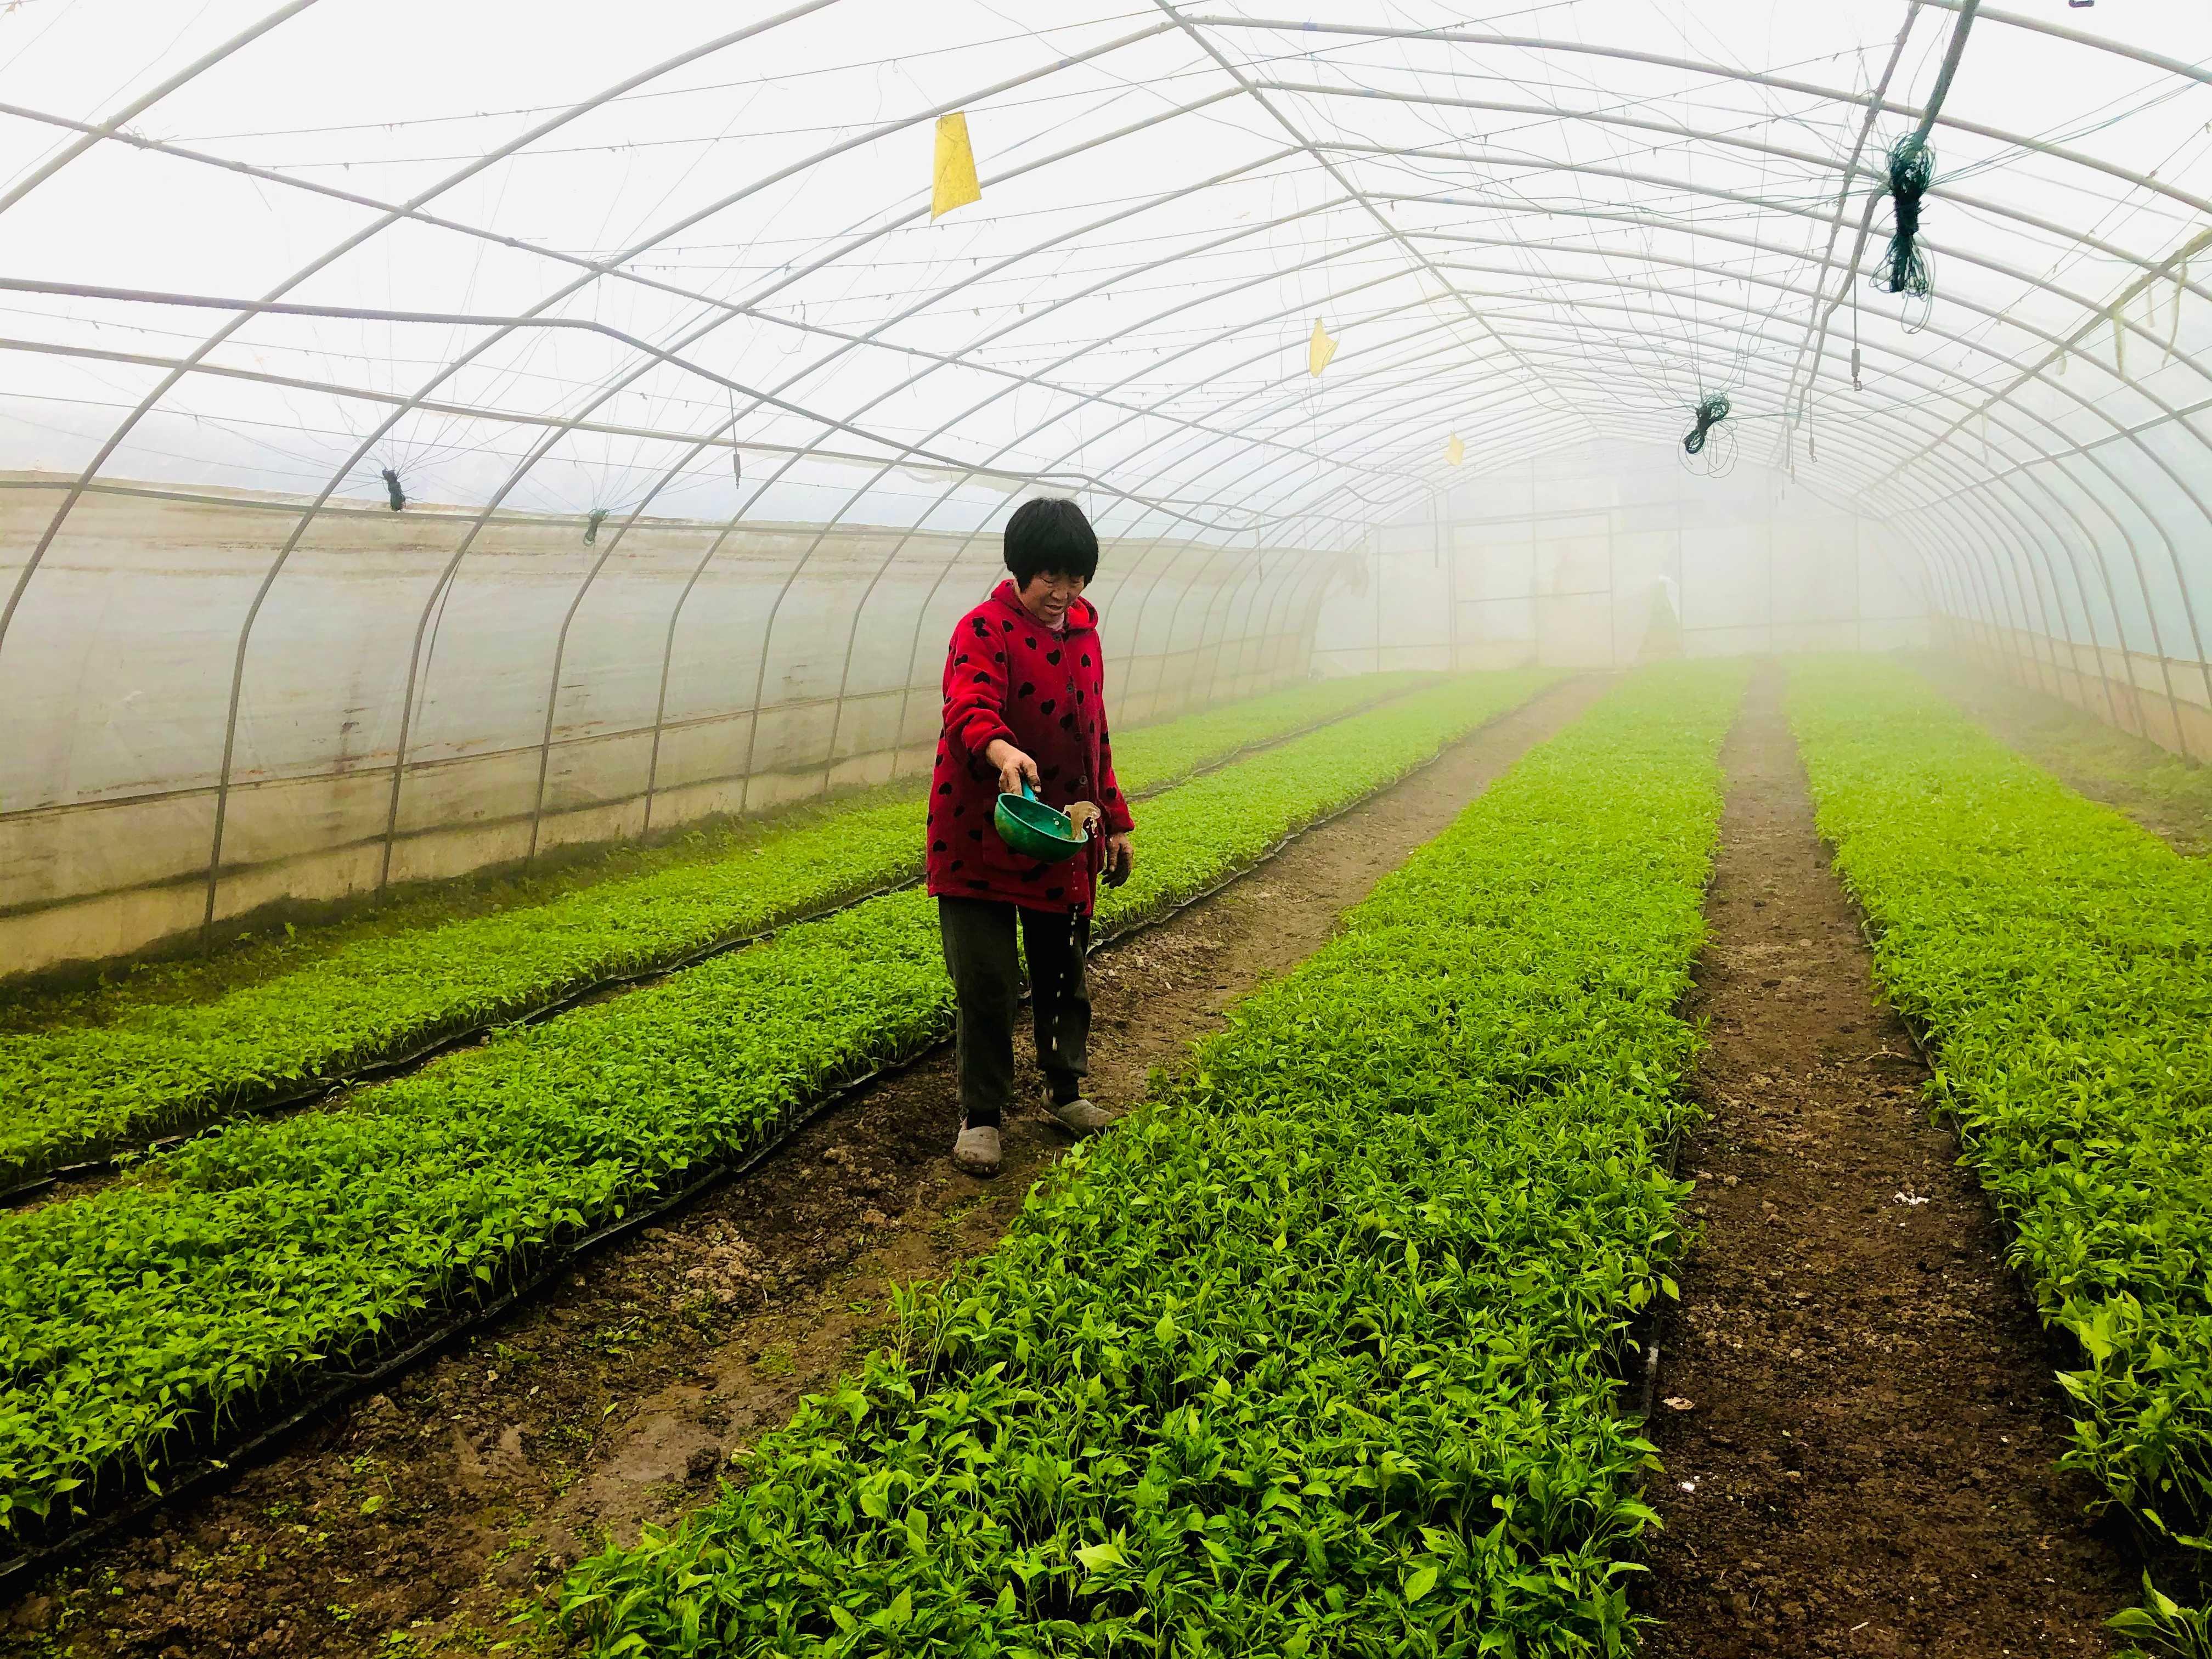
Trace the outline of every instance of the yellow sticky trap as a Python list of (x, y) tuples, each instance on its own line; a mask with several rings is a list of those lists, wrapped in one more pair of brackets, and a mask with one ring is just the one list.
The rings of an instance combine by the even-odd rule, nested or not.
[(1328, 334), (1321, 319), (1316, 318), (1309, 344), (1309, 365), (1310, 376), (1319, 377), (1337, 351), (1338, 342)]
[(1446, 455), (1449, 465), (1455, 467), (1462, 464), (1465, 453), (1465, 447), (1461, 438), (1456, 434), (1453, 434), (1449, 439), (1446, 447)]
[(933, 220), (958, 207), (978, 201), (981, 196), (964, 112), (941, 116), (936, 123), (932, 210)]

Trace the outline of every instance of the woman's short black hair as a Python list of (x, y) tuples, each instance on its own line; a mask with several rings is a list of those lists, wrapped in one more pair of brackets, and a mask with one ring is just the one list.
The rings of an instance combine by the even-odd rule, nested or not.
[(1004, 532), (1004, 562), (1018, 586), (1024, 587), (1040, 573), (1080, 577), (1087, 584), (1096, 574), (1099, 550), (1097, 535), (1077, 502), (1064, 498), (1038, 498), (1024, 502), (1012, 515)]

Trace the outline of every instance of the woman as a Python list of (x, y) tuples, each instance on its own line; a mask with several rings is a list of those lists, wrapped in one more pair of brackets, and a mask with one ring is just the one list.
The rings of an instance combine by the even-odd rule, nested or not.
[[(1004, 560), (1011, 577), (954, 627), (943, 678), (944, 719), (933, 778), (927, 826), (927, 890), (939, 899), (944, 951), (957, 1002), (957, 1067), (963, 1115), (952, 1161), (970, 1174), (994, 1175), (1000, 1159), (1000, 1126), (1014, 1095), (1013, 1036), (1020, 982), (1017, 926), (1027, 951), (1036, 1046), (1052, 1116), (1073, 1133), (1088, 1133), (1112, 1120), (1083, 1094), (1091, 1009), (1084, 966), (1097, 876), (1118, 886), (1132, 869), (1131, 817), (1113, 775), (1096, 609), (1079, 597), (1097, 568), (1097, 535), (1073, 501), (1041, 498), (1018, 507), (1004, 532)], [(1015, 853), (996, 835), (992, 817), (999, 793), (1019, 793), (1025, 781), (1045, 802), (1062, 808), (1089, 802), (1097, 811), (1089, 845), (1073, 860), (1045, 865)]]

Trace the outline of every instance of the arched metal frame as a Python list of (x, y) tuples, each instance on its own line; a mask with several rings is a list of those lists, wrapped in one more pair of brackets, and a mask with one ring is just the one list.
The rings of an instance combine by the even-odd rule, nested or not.
[[(1609, 437), (1671, 441), (1680, 416), (1619, 410), (1584, 350), (1592, 317), (1622, 318), (1607, 349), (1665, 362), (1649, 336), (1688, 305), (1741, 356), (1740, 382), (1777, 416), (1778, 452), (1795, 477), (1795, 432), (1834, 391), (1828, 324), (1856, 277), (1875, 200), (1868, 193), (1849, 258), (1836, 257), (1856, 191), (1881, 183), (1863, 159), (1877, 118), (1903, 118), (2066, 165), (2194, 214), (2212, 214), (2212, 199), (2082, 149), (1996, 127), (1889, 94), (1914, 15), (1909, 13), (1871, 92), (1682, 57), (1541, 35), (1205, 15), (1158, 0), (1158, 21), (839, 139), (679, 216), (605, 259), (548, 248), (431, 210), (440, 197), (615, 100), (840, 3), (808, 0), (625, 76), (396, 203), (132, 131), (130, 124), (203, 75), (267, 41), (319, 0), (290, 0), (98, 121), (1, 105), (0, 115), (52, 126), (66, 142), (0, 195), (0, 216), (105, 145), (122, 145), (365, 210), (369, 219), (256, 300), (137, 295), (12, 278), (15, 289), (224, 309), (228, 319), (179, 357), (17, 338), (0, 349), (130, 362), (160, 375), (64, 493), (0, 605), (0, 651), (53, 543), (132, 430), (198, 376), (262, 381), (356, 399), (386, 412), (300, 514), (255, 590), (235, 639), (205, 890), (206, 921), (216, 918), (240, 707), (255, 624), (292, 554), (353, 470), (409, 415), (445, 412), (539, 432), (462, 533), (419, 611), (400, 702), (381, 856), (388, 879), (434, 621), (469, 552), (518, 486), (575, 433), (651, 437), (684, 447), (616, 525), (569, 596), (550, 649), (529, 834), (533, 856), (542, 831), (569, 634), (625, 537), (702, 454), (719, 447), (776, 456), (697, 561), (666, 615), (643, 800), (651, 827), (678, 635), (697, 584), (757, 503), (817, 458), (873, 464), (786, 572), (757, 641), (744, 778), (753, 777), (777, 617), (816, 555), (894, 471), (926, 465), (944, 479), (859, 589), (844, 641), (824, 773), (836, 767), (865, 607), (918, 536), (951, 541), (917, 611), (892, 742), (903, 743), (925, 623), (941, 589), (989, 526), (957, 526), (963, 492), (980, 477), (1013, 477), (1099, 493), (1134, 551), (1117, 596), (1143, 636), (1153, 598), (1171, 574), (1182, 578), (1163, 635), (1171, 650), (1193, 593), (1206, 590), (1192, 681), (1239, 683), (1325, 556), (1440, 489), (1439, 427), (1516, 452)], [(1884, 380), (1918, 399), (1885, 409), (1886, 425), (1824, 425), (1829, 463), (1806, 486), (1887, 526), (1920, 553), (1922, 591), (2025, 679), (2065, 692), (2087, 647), (2114, 721), (2118, 679), (2142, 716), (2129, 624), (2147, 628), (2179, 746), (2189, 744), (2166, 632), (2178, 620), (2212, 703), (2212, 672), (2199, 611), (2212, 504), (2148, 433), (2161, 425), (2206, 444), (2191, 421), (2212, 395), (2180, 404), (2083, 349), (2106, 325), (2212, 385), (2212, 367), (2127, 314), (2126, 302), (2151, 283), (2212, 301), (2173, 251), (2130, 250), (1939, 179), (1929, 196), (1962, 210), (1946, 228), (1994, 221), (2124, 264), (2136, 276), (2116, 301), (1969, 246), (1929, 239), (1934, 252), (2057, 301), (2077, 320), (2057, 329), (1946, 292), (1940, 302), (1978, 320), (1928, 332), (1998, 371), (1993, 385), (1929, 369), (1878, 339)], [(1223, 106), (1249, 106), (1280, 143), (999, 256), (857, 332), (765, 310), (771, 301), (922, 220), (926, 206), (889, 214), (732, 299), (631, 268), (694, 225), (886, 136), (1164, 40), (1182, 40), (1224, 85), (985, 178), (986, 190)], [(1288, 79), (1224, 44), (1288, 34), (1434, 52), (1508, 51), (1668, 70), (1854, 111), (1856, 137), (1843, 158), (1620, 107), (1590, 108)], [(1741, 153), (1838, 180), (1830, 205), (1779, 202), (1649, 171), (1484, 146), (1370, 146), (1308, 130), (1296, 106), (1374, 97)], [(1112, 270), (948, 351), (894, 338), (893, 331), (986, 283), (1193, 194), (1267, 177), (1318, 175), (1320, 201)], [(285, 296), (399, 223), (508, 247), (574, 272), (518, 315), (381, 313), (298, 304)], [(255, 319), (275, 312), (455, 323), (483, 332), (410, 396), (210, 361)], [(1112, 288), (1281, 229), (1348, 216), (1364, 228), (1311, 258), (1240, 281), (1194, 281), (1188, 297), (1025, 373), (995, 364), (988, 351)], [(1822, 225), (1820, 252), (1685, 217), (1391, 189), (1357, 173), (1394, 157), (1484, 168), (1483, 178), (1599, 178)], [(451, 401), (440, 390), (521, 330), (587, 329), (620, 340), (633, 357), (562, 414)], [(1311, 392), (1273, 329), (1396, 284), (1416, 295), (1360, 317), (1377, 362), (1329, 377), (1327, 435), (1277, 437)], [(1450, 207), (1623, 223), (1749, 255), (1748, 269), (1577, 240), (1486, 236), (1405, 222), (1402, 213)], [(1085, 368), (1114, 339), (1304, 275), (1323, 287), (1231, 322), (1104, 384)], [(622, 391), (670, 364), (731, 389), (730, 416), (688, 432), (595, 419)], [(2212, 70), (1970, 0), (1915, 0), (1954, 19), (1949, 65), (1974, 18), (2212, 86)], [(739, 386), (698, 354), (736, 320), (786, 330), (823, 346), (772, 386)], [(697, 312), (673, 340), (654, 343), (557, 312), (597, 283), (634, 285)], [(915, 440), (869, 429), (868, 415), (953, 369), (996, 383)], [(1274, 363), (1278, 378), (1194, 419), (1161, 407), (1176, 394), (1141, 390), (1183, 361), (1200, 377)], [(875, 352), (912, 366), (855, 407), (832, 407), (804, 389), (845, 359)], [(978, 459), (957, 453), (967, 428), (1025, 389), (1051, 393), (1049, 410)], [(2125, 389), (2154, 412), (2134, 423), (2060, 378), (2069, 361)], [(1033, 452), (1080, 400), (1116, 416), (1041, 462)], [(804, 442), (754, 442), (745, 423), (769, 409), (811, 423)], [(1128, 432), (1136, 444), (1104, 477), (1081, 470), (1083, 451)], [(1399, 349), (1466, 331), (1480, 338), (1443, 365)], [(1266, 344), (1224, 369), (1209, 359), (1245, 335)], [(1470, 263), (1458, 248), (1513, 249), (1522, 264)], [(1688, 289), (1644, 280), (1636, 267), (1691, 270)], [(2117, 543), (2134, 581), (2124, 597), (2107, 556)], [(2180, 605), (2174, 617), (2152, 581), (2146, 551)], [(1978, 468), (1962, 434), (1979, 422), (1986, 450)], [(1371, 276), (1356, 263), (1380, 251), (1398, 263)], [(1474, 286), (1462, 277), (1522, 278), (1527, 288)], [(2100, 429), (2084, 439), (2050, 407)], [(1747, 355), (1773, 347), (1781, 371)]]

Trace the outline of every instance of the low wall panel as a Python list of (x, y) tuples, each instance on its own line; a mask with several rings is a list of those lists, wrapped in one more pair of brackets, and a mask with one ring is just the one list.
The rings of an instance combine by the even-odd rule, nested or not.
[(1989, 672), (2063, 699), (2092, 715), (2190, 759), (2212, 762), (2212, 690), (2204, 663), (2054, 639), (2038, 633), (1939, 617), (1936, 636), (1944, 648), (1971, 657)]
[[(331, 502), (288, 554), (300, 501), (108, 483), (83, 496), (30, 586), (0, 664), (9, 737), (0, 764), (0, 977), (191, 941), (301, 904), (360, 899), (392, 885), (438, 880), (914, 773), (929, 765), (937, 733), (942, 650), (954, 620), (1000, 580), (997, 534), (646, 520), (586, 544), (582, 518), (454, 509)], [(1101, 607), (1115, 718), (1124, 727), (1305, 678), (1334, 555), (1145, 541), (1107, 544), (1091, 596)], [(20, 562), (59, 499), (52, 477), (0, 474), (0, 567)], [(254, 590), (275, 571), (246, 646), (229, 769), (222, 759), (241, 632)], [(221, 857), (210, 915), (207, 877), (221, 798)]]

